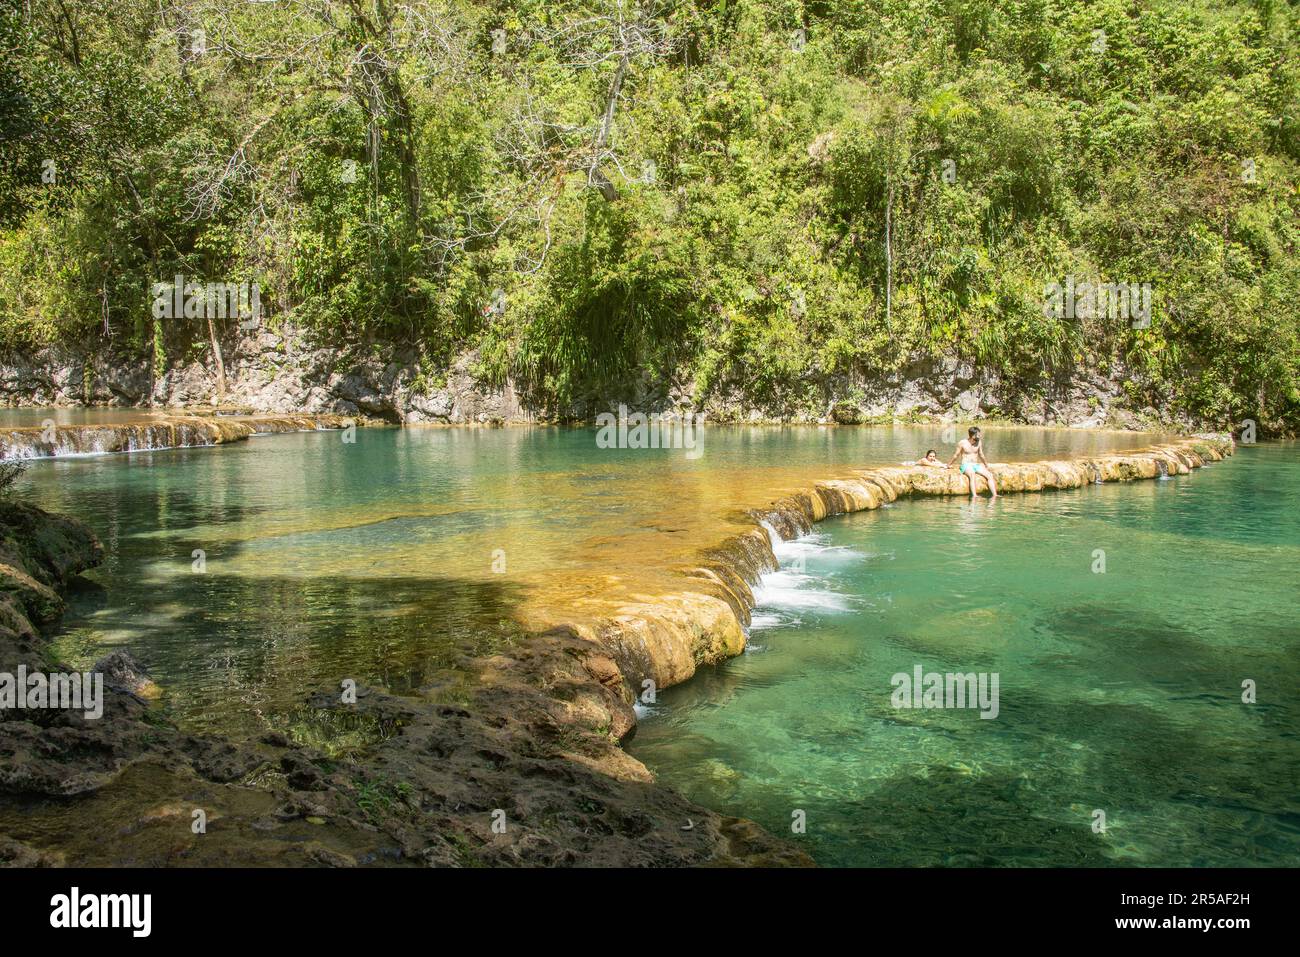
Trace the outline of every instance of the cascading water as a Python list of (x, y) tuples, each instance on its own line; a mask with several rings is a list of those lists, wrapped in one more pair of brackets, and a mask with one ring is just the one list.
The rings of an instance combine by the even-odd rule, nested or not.
[(290, 432), (341, 429), (355, 421), (349, 417), (333, 414), (287, 416), (155, 416), (138, 422), (77, 425), (59, 425), (51, 419), (40, 425), (0, 431), (0, 461), (83, 456), (211, 446), (244, 439), (257, 434), (280, 434)]
[[(762, 522), (771, 539), (778, 566), (776, 570), (764, 573), (753, 591), (755, 602), (748, 634), (774, 627), (799, 624), (799, 613), (810, 611), (821, 613), (847, 612), (852, 608), (852, 599), (834, 587), (833, 579), (835, 567), (844, 562), (857, 563), (866, 557), (860, 552), (826, 544), (825, 536), (811, 533), (783, 541), (769, 522)], [(749, 645), (749, 651), (762, 651), (762, 645)], [(819, 571), (810, 571), (810, 562)]]

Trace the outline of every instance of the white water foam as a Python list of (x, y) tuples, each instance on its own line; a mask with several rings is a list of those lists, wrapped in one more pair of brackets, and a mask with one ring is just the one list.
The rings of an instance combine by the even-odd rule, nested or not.
[(665, 710), (662, 706), (643, 704), (639, 697), (634, 700), (633, 706), (635, 717), (638, 722), (645, 720), (647, 718), (660, 714)]
[(801, 623), (799, 612), (831, 613), (849, 611), (853, 600), (831, 587), (829, 576), (817, 570), (864, 558), (862, 553), (846, 547), (828, 545), (826, 535), (810, 534), (785, 542), (770, 524), (764, 520), (762, 525), (768, 532), (779, 566), (778, 570), (763, 574), (753, 592), (756, 603), (750, 627), (751, 632)]
[(824, 611), (849, 611), (848, 597), (825, 587), (826, 579), (792, 570), (783, 570), (764, 575), (759, 586), (753, 590), (758, 608), (765, 611), (771, 609), (781, 611), (794, 609)]

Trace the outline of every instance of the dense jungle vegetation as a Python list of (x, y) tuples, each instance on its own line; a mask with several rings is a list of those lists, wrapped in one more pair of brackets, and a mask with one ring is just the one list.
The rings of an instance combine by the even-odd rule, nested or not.
[[(556, 401), (664, 377), (790, 407), (823, 399), (829, 382), (850, 383), (905, 370), (928, 357), (955, 357), (1032, 392), (1090, 369), (1122, 380), (1132, 400), (1223, 423), (1253, 417), (1274, 430), (1300, 424), (1300, 42), (1300, 11), (1282, 0), (599, 0), (0, 0), (0, 346), (13, 351), (72, 341), (170, 359), (176, 347), (151, 311), (151, 286), (174, 275), (259, 285), (270, 325), (288, 322), (342, 344), (418, 349), (431, 382), (470, 348), (485, 378), (514, 377)], [(1067, 277), (1151, 284), (1154, 305), (1148, 329), (1107, 318), (1065, 319), (1046, 314), (1044, 287)], [(188, 348), (212, 348), (205, 331)]]

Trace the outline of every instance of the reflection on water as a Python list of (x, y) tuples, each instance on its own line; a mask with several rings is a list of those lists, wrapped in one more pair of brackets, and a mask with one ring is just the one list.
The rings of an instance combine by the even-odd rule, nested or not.
[[(746, 521), (742, 511), (847, 468), (910, 459), (939, 444), (939, 428), (708, 428), (701, 458), (688, 459), (682, 450), (599, 450), (595, 430), (426, 428), (358, 430), (352, 444), (340, 433), (259, 436), (225, 447), (33, 462), (25, 482), (30, 497), (48, 508), (81, 516), (97, 531), (109, 551), (106, 566), (91, 575), (105, 590), (75, 595), (58, 650), (80, 664), (118, 645), (130, 647), (151, 667), (181, 719), (192, 726), (227, 729), (263, 720), (264, 713), (290, 707), (304, 694), (349, 678), (400, 689), (422, 685), (463, 656), (512, 639), (520, 629), (603, 616), (619, 603), (681, 588), (677, 570)], [(988, 430), (990, 456), (1001, 461), (1147, 445), (1151, 436), (1029, 429)]]
[[(1293, 619), (1300, 558), (1300, 445), (1249, 446), (1225, 462), (1172, 480), (1005, 497), (997, 503), (923, 499), (825, 522), (806, 540), (781, 546), (782, 570), (766, 581), (753, 627), (754, 651), (664, 692), (629, 748), (667, 783), (706, 806), (754, 819), (778, 833), (789, 833), (793, 811), (806, 812), (808, 849), (821, 863), (844, 865), (1003, 865), (1296, 866), (1300, 858), (1300, 634)], [(901, 710), (891, 706), (891, 676), (921, 665), (926, 672), (1000, 674), (1000, 714), (984, 721), (975, 710)], [(1242, 703), (1243, 680), (1258, 687), (1257, 704)], [(1107, 830), (1093, 833), (1096, 811), (1104, 812)], [(1093, 572), (1101, 550), (1106, 571)]]

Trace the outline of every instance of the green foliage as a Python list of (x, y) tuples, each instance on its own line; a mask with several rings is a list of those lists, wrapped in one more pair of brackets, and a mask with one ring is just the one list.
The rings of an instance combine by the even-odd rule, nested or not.
[[(667, 378), (693, 383), (697, 400), (740, 394), (780, 415), (824, 409), (858, 383), (937, 355), (961, 358), (1033, 395), (1086, 369), (1122, 370), (1131, 401), (1225, 424), (1248, 416), (1275, 430), (1300, 425), (1297, 239), (1300, 168), (1300, 14), (1294, 4), (1156, 0), (700, 0), (633, 5), (607, 0), (434, 0), (251, 4), (238, 0), (67, 0), (51, 6), (5, 2), (0, 26), (0, 346), (27, 349), (50, 341), (128, 345), (161, 365), (206, 338), (206, 330), (163, 327), (150, 314), (150, 285), (182, 272), (199, 280), (258, 281), (273, 323), (289, 319), (340, 344), (381, 342), (415, 349), (424, 383), (442, 382), (453, 359), (473, 349), (479, 375), (520, 380), (558, 407), (612, 399)], [(1153, 284), (1152, 327), (1045, 317), (1044, 286), (1066, 276)]]

